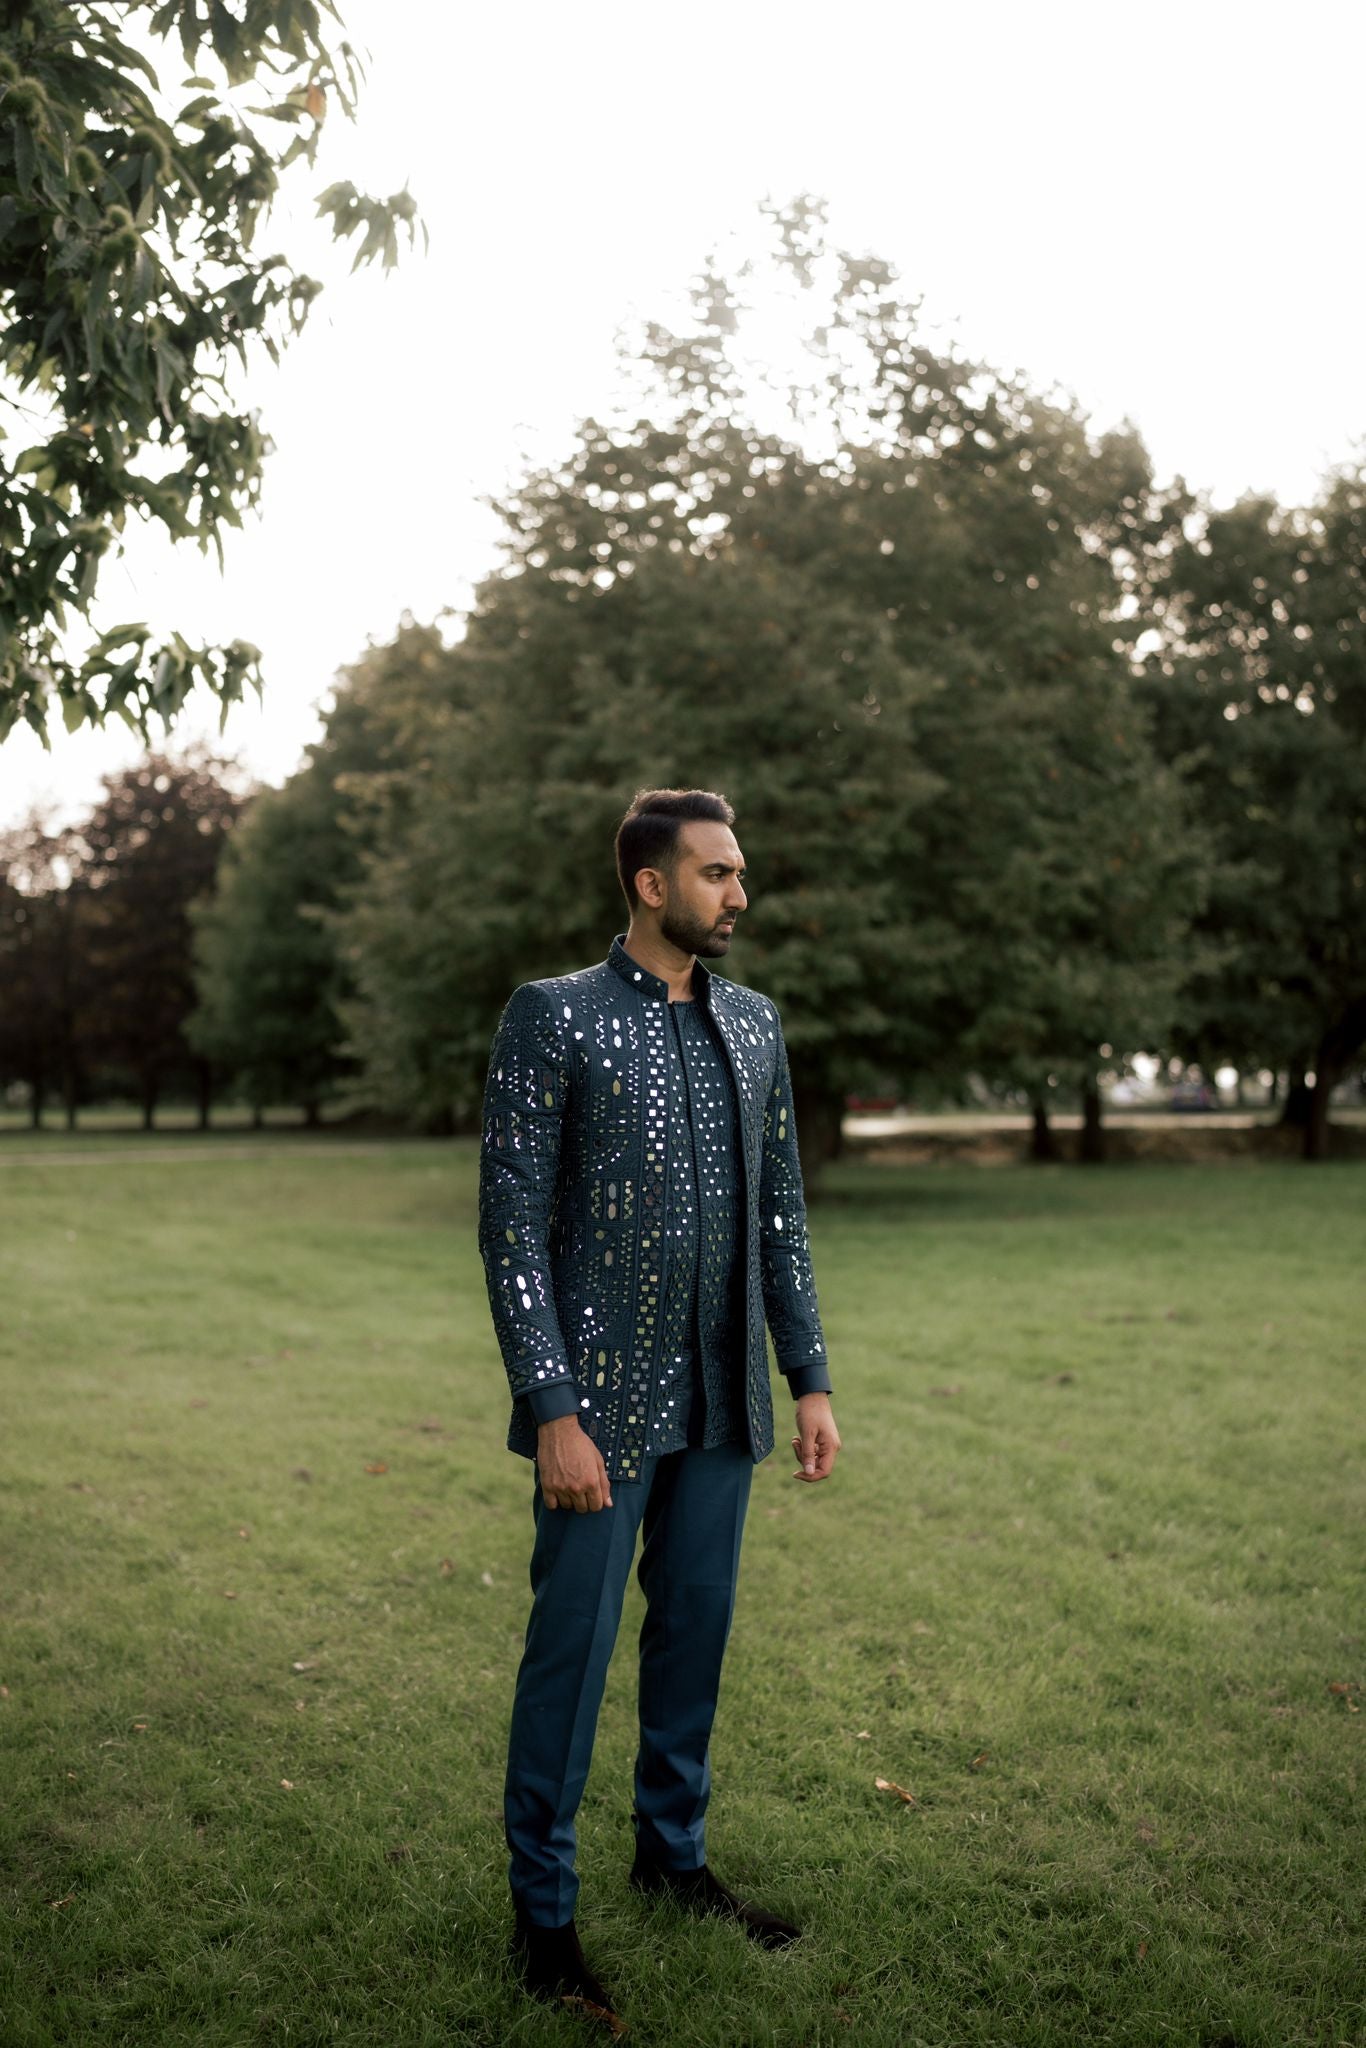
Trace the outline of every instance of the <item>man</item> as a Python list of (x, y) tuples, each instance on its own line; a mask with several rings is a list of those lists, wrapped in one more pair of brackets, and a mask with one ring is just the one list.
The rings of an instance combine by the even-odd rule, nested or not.
[(810, 1260), (788, 1063), (777, 1009), (767, 998), (708, 970), (702, 960), (725, 958), (747, 899), (730, 803), (705, 790), (640, 791), (618, 829), (615, 854), (630, 921), (601, 965), (517, 988), (493, 1041), (484, 1105), (479, 1234), (495, 1328), (514, 1399), (508, 1447), (535, 1459), (533, 1603), (512, 1711), (505, 1798), (516, 1950), (530, 1989), (611, 2015), (611, 1998), (585, 1962), (575, 1929), (575, 1822), (637, 1534), (644, 1529), (639, 1576), (647, 1605), (640, 1646), (632, 1885), (696, 1911), (723, 1913), (770, 1947), (796, 1939), (797, 1928), (724, 1888), (705, 1862), (704, 1818), (710, 1792), (709, 1745), (753, 1468), (774, 1446), (765, 1321), (796, 1404), (798, 1480), (817, 1484), (830, 1474), (839, 1446)]

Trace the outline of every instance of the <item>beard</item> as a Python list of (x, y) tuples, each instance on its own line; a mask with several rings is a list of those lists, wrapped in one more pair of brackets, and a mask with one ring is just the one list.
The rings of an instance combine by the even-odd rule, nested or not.
[(682, 908), (670, 910), (661, 920), (659, 929), (662, 937), (681, 951), (705, 958), (724, 955), (729, 949), (732, 934)]

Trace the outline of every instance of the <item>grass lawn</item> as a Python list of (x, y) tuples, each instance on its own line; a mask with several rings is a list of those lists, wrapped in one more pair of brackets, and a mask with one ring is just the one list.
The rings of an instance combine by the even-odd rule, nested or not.
[[(1362, 1829), (1366, 1606), (1362, 1273), (1366, 1164), (1099, 1169), (836, 1168), (812, 1229), (845, 1454), (831, 1484), (801, 1488), (784, 1454), (759, 1467), (716, 1736), (709, 1850), (720, 1876), (806, 1926), (789, 1953), (754, 1951), (735, 1928), (649, 1908), (629, 1892), (633, 1585), (581, 1820), (581, 1933), (642, 2044), (1270, 2048), (1366, 2042), (1366, 1889)], [(8, 2048), (92, 2038), (107, 2043), (565, 2044), (590, 2038), (582, 2022), (526, 2001), (503, 1960), (509, 1921), (499, 1803), (506, 1722), (527, 1602), (530, 1468), (504, 1451), (505, 1395), (474, 1245), (475, 1152), (468, 1142), (363, 1146), (99, 1143), (90, 1157), (15, 1134), (0, 1144), (1, 1883), (9, 1935), (0, 1954), (0, 2038)]]

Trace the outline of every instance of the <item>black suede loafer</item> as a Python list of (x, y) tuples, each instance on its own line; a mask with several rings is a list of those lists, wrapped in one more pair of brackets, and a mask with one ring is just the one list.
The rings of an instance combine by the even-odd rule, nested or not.
[(527, 1919), (518, 1906), (512, 1942), (514, 1959), (519, 1964), (527, 1990), (537, 1997), (578, 2011), (617, 2038), (628, 2031), (614, 2007), (610, 1994), (589, 1967), (583, 1954), (573, 1920), (558, 1928), (540, 1927)]
[(773, 1913), (745, 1901), (722, 1885), (706, 1865), (692, 1871), (673, 1871), (651, 1862), (638, 1849), (629, 1882), (635, 1889), (649, 1896), (667, 1896), (687, 1910), (699, 1914), (715, 1914), (735, 1920), (753, 1940), (768, 1948), (783, 1948), (800, 1938), (801, 1930)]

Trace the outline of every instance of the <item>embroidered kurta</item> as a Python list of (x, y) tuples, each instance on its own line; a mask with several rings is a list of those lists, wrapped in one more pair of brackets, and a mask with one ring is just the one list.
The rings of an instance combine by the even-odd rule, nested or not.
[[(698, 1373), (705, 1400), (707, 1442), (744, 1441), (757, 1462), (773, 1448), (773, 1422), (764, 1323), (794, 1397), (831, 1386), (811, 1266), (787, 1057), (777, 1008), (765, 997), (694, 962), (694, 1000), (708, 1015), (675, 1023), (665, 983), (632, 960), (619, 934), (600, 966), (518, 987), (494, 1038), (485, 1093), (479, 1236), (494, 1323), (513, 1399), (508, 1446), (534, 1457), (537, 1421), (573, 1412), (600, 1447), (611, 1480), (640, 1478), (641, 1462), (667, 1443), (684, 1348), (678, 1303), (690, 1294), (700, 1304)], [(697, 1026), (711, 1038), (728, 1081), (738, 1172), (722, 1165), (726, 1108)], [(721, 1269), (727, 1232), (734, 1236), (729, 1287)]]

